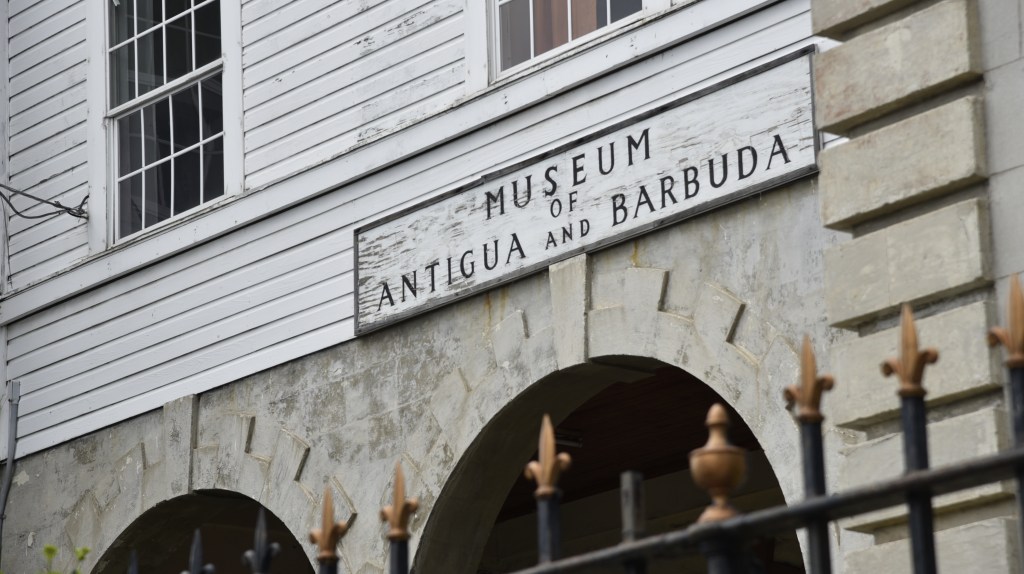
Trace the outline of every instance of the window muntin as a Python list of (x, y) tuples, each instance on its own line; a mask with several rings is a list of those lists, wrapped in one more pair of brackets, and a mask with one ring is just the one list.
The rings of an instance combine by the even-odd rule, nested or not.
[(111, 3), (109, 15), (110, 106), (113, 111), (117, 166), (115, 170), (115, 239), (123, 238), (224, 195), (222, 86), (219, 0), (119, 0), (118, 4)]
[(643, 6), (643, 0), (498, 0), (497, 4), (499, 67), (503, 71), (572, 41), (640, 11)]

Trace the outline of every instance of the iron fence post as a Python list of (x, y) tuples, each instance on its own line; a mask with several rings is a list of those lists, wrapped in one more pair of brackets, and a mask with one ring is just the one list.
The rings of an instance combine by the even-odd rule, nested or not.
[(190, 551), (189, 560), (189, 566), (188, 570), (183, 571), (182, 574), (215, 574), (214, 566), (210, 564), (203, 565), (203, 555), (200, 531), (198, 527), (194, 532), (193, 540)]
[(408, 529), (408, 524), (412, 514), (418, 509), (419, 503), (415, 498), (409, 499), (405, 498), (405, 484), (400, 462), (396, 462), (392, 505), (385, 506), (381, 511), (381, 519), (389, 524), (389, 531), (387, 535), (390, 542), (390, 563), (389, 570), (390, 574), (408, 574), (408, 540), (410, 536)]
[[(900, 355), (897, 359), (888, 359), (882, 366), (883, 373), (887, 376), (896, 374), (900, 380), (901, 413), (905, 464), (906, 472), (925, 470), (929, 468), (926, 420), (926, 410), (924, 401), (925, 391), (922, 384), (925, 365), (938, 361), (938, 352), (933, 349), (919, 350), (916, 330), (912, 313), (909, 305), (904, 305), (902, 310)], [(915, 574), (933, 574), (937, 571), (934, 542), (932, 496), (929, 490), (909, 491), (907, 497), (911, 550)]]
[(538, 561), (543, 564), (560, 558), (560, 526), (559, 503), (561, 493), (557, 486), (560, 475), (570, 467), (571, 459), (567, 453), (556, 453), (556, 447), (554, 429), (549, 415), (545, 414), (542, 421), (538, 445), (538, 460), (529, 462), (523, 473), (528, 480), (534, 480), (537, 485), (534, 495), (537, 501), (538, 531)]
[[(826, 486), (822, 434), (822, 422), (824, 418), (820, 410), (820, 404), (823, 392), (834, 387), (834, 379), (829, 375), (818, 375), (813, 348), (809, 337), (805, 335), (803, 343), (801, 362), (801, 386), (792, 386), (786, 389), (784, 395), (790, 408), (798, 404), (797, 418), (800, 422), (801, 443), (805, 489), (805, 498), (820, 497), (826, 495)], [(807, 525), (810, 570), (812, 574), (830, 574), (831, 570), (830, 550), (827, 521), (819, 520), (811, 520)]]
[(280, 548), (277, 543), (268, 543), (266, 525), (265, 510), (261, 507), (258, 513), (256, 528), (254, 535), (253, 548), (245, 552), (243, 556), (244, 562), (248, 564), (253, 574), (265, 574), (269, 573), (270, 563), (273, 557), (278, 553)]
[(322, 501), (322, 515), (320, 528), (311, 529), (309, 536), (311, 542), (317, 545), (319, 550), (317, 558), (319, 566), (318, 570), (319, 574), (337, 574), (339, 558), (337, 551), (337, 546), (342, 537), (347, 533), (356, 515), (351, 516), (346, 522), (334, 522), (333, 500), (330, 485), (324, 487), (324, 493)]
[[(644, 536), (646, 523), (644, 498), (643, 493), (643, 476), (640, 472), (627, 471), (620, 474), (620, 498), (622, 521), (622, 539), (624, 543), (633, 542)], [(635, 559), (624, 562), (624, 570), (626, 574), (646, 574), (647, 570), (646, 560), (640, 559)]]

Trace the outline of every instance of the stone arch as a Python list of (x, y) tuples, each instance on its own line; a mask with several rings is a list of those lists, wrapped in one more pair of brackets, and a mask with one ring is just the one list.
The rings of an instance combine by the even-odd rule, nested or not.
[(278, 569), (297, 573), (313, 571), (303, 547), (279, 518), (251, 498), (231, 492), (212, 490), (183, 495), (160, 503), (144, 512), (117, 536), (99, 559), (93, 571), (100, 573), (119, 573), (127, 571), (131, 552), (135, 550), (140, 571), (175, 573), (187, 568), (193, 533), (196, 528), (201, 529), (204, 563), (214, 563), (218, 573), (247, 572), (248, 568), (241, 565), (241, 555), (252, 547), (252, 535), (260, 508), (264, 508), (268, 539), (279, 544), (279, 551), (273, 560)]
[[(486, 338), (486, 357), (464, 357), (479, 379), (460, 371), (456, 374), (458, 401), (460, 413), (434, 412), (441, 426), (468, 420), (456, 434), (465, 443), (452, 445), (451, 473), (435, 482), (436, 500), (426, 521), (418, 525), (423, 535), (417, 542), (415, 563), (422, 572), (435, 569), (442, 563), (445, 571), (462, 572), (477, 559), (494, 517), (504, 498), (505, 489), (520, 471), (520, 465), (536, 449), (533, 434), (515, 435), (500, 430), (504, 428), (533, 428), (544, 410), (558, 420), (612, 382), (636, 380), (648, 375), (651, 367), (658, 364), (677, 367), (701, 380), (725, 400), (747, 423), (774, 469), (788, 469), (784, 461), (800, 460), (797, 430), (782, 401), (781, 389), (797, 380), (799, 360), (792, 343), (776, 333), (769, 324), (758, 329), (771, 337), (757, 346), (736, 342), (737, 326), (747, 306), (722, 286), (702, 284), (693, 316), (683, 316), (663, 309), (668, 270), (632, 267), (622, 272), (621, 283), (624, 295), (620, 305), (595, 309), (590, 306), (590, 273), (586, 254), (552, 266), (549, 271), (552, 326), (531, 333), (526, 313), (516, 309), (493, 327)], [(802, 493), (798, 471), (775, 473), (786, 501), (798, 500)], [(489, 459), (486, 465), (465, 464), (469, 460), (500, 451), (502, 459)], [(456, 565), (444, 549), (461, 548)], [(470, 394), (478, 398), (466, 407)]]

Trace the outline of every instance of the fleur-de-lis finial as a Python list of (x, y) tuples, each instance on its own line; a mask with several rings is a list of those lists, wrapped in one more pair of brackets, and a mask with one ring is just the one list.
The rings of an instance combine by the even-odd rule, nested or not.
[(809, 336), (805, 335), (802, 348), (801, 367), (801, 386), (793, 385), (784, 389), (784, 396), (787, 402), (787, 408), (792, 409), (795, 403), (798, 407), (796, 415), (801, 422), (820, 422), (824, 420), (820, 410), (821, 399), (824, 391), (833, 389), (835, 379), (830, 375), (818, 375), (814, 352)]
[(189, 557), (189, 569), (181, 574), (215, 574), (214, 566), (210, 564), (203, 565), (201, 535), (198, 527), (195, 531)]
[(279, 553), (280, 547), (278, 543), (268, 543), (265, 513), (263, 508), (260, 508), (258, 514), (252, 549), (246, 551), (243, 555), (244, 561), (249, 565), (251, 572), (262, 574), (269, 572), (271, 559)]
[(406, 499), (404, 477), (399, 460), (396, 464), (393, 497), (392, 504), (384, 507), (381, 511), (381, 520), (389, 523), (390, 529), (387, 536), (390, 541), (404, 541), (409, 539), (408, 525), (411, 515), (418, 509), (419, 503), (416, 498)]
[(926, 365), (936, 363), (939, 357), (938, 351), (932, 348), (928, 348), (921, 351), (918, 347), (917, 333), (911, 308), (908, 304), (904, 304), (902, 309), (900, 354), (898, 358), (887, 359), (882, 365), (882, 371), (885, 376), (897, 375), (900, 380), (899, 396), (904, 397), (922, 397), (927, 393), (922, 385), (924, 369)]
[(334, 522), (334, 515), (333, 500), (330, 488), (328, 484), (324, 490), (321, 528), (311, 529), (309, 536), (311, 542), (319, 546), (318, 561), (323, 562), (338, 561), (337, 545), (347, 532), (355, 517), (354, 513), (347, 522)]
[(538, 484), (534, 494), (537, 499), (544, 499), (549, 498), (557, 492), (557, 484), (561, 474), (571, 466), (571, 456), (566, 453), (556, 453), (556, 446), (554, 429), (549, 415), (545, 414), (542, 420), (538, 449), (538, 460), (529, 462), (525, 468), (524, 475), (529, 480), (533, 480)]
[(698, 519), (698, 523), (717, 522), (739, 514), (728, 502), (729, 494), (744, 481), (746, 469), (745, 453), (743, 449), (729, 444), (727, 437), (727, 429), (730, 424), (727, 412), (722, 405), (715, 403), (709, 410), (706, 421), (709, 432), (708, 442), (702, 447), (690, 452), (690, 471), (695, 483), (711, 495), (712, 504), (708, 506)]
[(994, 327), (989, 331), (988, 340), (991, 346), (1002, 344), (1007, 351), (1006, 366), (1010, 368), (1024, 368), (1024, 296), (1019, 277), (1015, 275), (1011, 277), (1008, 310), (1008, 322), (1006, 328)]

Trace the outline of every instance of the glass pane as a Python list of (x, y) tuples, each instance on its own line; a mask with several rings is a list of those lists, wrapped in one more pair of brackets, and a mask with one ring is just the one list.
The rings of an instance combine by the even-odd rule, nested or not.
[(137, 111), (117, 121), (118, 133), (119, 175), (124, 175), (142, 167), (142, 134), (141, 130), (142, 124), (142, 111)]
[(166, 27), (167, 41), (167, 81), (172, 80), (186, 74), (192, 70), (192, 49), (191, 14), (187, 14), (168, 23)]
[(109, 1), (110, 45), (111, 47), (135, 35), (134, 24), (134, 2), (130, 1), (122, 1), (119, 6)]
[[(137, 32), (141, 33), (159, 23), (163, 21), (162, 4), (162, 0), (134, 0), (137, 6)], [(131, 0), (122, 0), (122, 3), (133, 1)]]
[(202, 134), (203, 140), (219, 133), (223, 130), (222, 107), (222, 91), (221, 76), (218, 75), (202, 81)]
[(499, 18), (501, 53), (501, 69), (507, 69), (531, 58), (530, 39), (529, 0), (512, 0), (499, 8)]
[(111, 53), (110, 75), (111, 87), (111, 107), (115, 107), (135, 97), (135, 93), (133, 84), (135, 63), (135, 46), (133, 42), (127, 44)]
[(223, 138), (220, 137), (203, 145), (203, 187), (204, 194), (203, 201), (209, 201), (214, 198), (219, 197), (224, 194), (223, 169)]
[(190, 8), (191, 4), (190, 0), (165, 0), (166, 19), (169, 19), (178, 14)]
[(124, 237), (142, 229), (142, 174), (138, 174), (121, 182), (118, 191), (118, 237)]
[(174, 159), (176, 180), (175, 199), (175, 215), (181, 213), (199, 205), (201, 196), (200, 183), (200, 149), (196, 148), (179, 156)]
[(139, 96), (163, 85), (164, 79), (163, 30), (158, 28), (138, 38), (138, 68)]
[(174, 150), (178, 151), (199, 142), (200, 136), (199, 103), (199, 84), (193, 85), (176, 93), (171, 96), (173, 119)]
[(640, 11), (642, 7), (642, 0), (610, 0), (611, 8), (611, 21), (614, 22)]
[(170, 109), (167, 99), (162, 99), (143, 109), (143, 121), (145, 129), (145, 145), (144, 150), (145, 164), (149, 165), (171, 154), (171, 136)]
[(171, 161), (167, 161), (144, 172), (145, 176), (145, 203), (144, 226), (148, 227), (168, 218), (171, 213), (171, 192), (172, 188), (171, 175)]
[(572, 34), (572, 39), (582, 36), (606, 25), (605, 18), (605, 0), (571, 0)]
[(196, 10), (194, 14), (196, 69), (197, 68), (221, 58), (220, 21), (219, 2), (215, 1)]
[(566, 0), (534, 0), (534, 54), (538, 55), (566, 43), (568, 39), (568, 5)]

